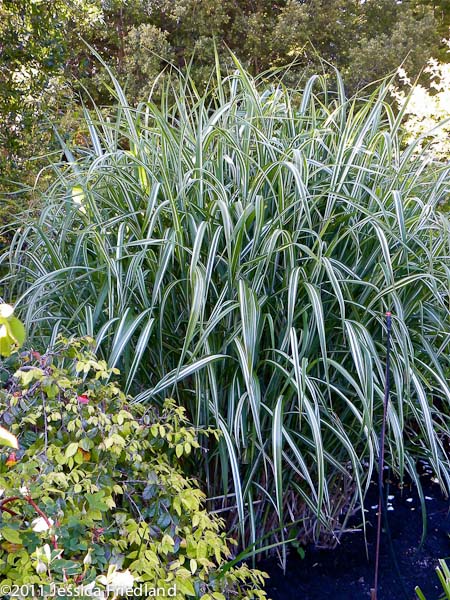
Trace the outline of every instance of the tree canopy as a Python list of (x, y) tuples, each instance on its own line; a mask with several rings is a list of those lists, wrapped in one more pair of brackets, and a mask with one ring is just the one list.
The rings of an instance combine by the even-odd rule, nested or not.
[(51, 148), (51, 136), (43, 115), (52, 110), (65, 118), (66, 129), (71, 129), (70, 108), (76, 115), (78, 104), (72, 90), (81, 85), (100, 105), (110, 100), (101, 67), (92, 55), (84, 40), (104, 56), (126, 84), (128, 98), (135, 102), (146, 99), (152, 91), (157, 97), (159, 85), (154, 86), (156, 77), (168, 62), (180, 68), (191, 62), (191, 77), (202, 88), (210, 77), (215, 45), (225, 66), (230, 61), (229, 48), (253, 74), (291, 64), (284, 77), (287, 84), (295, 83), (315, 71), (331, 69), (331, 63), (340, 69), (351, 92), (395, 70), (401, 62), (411, 77), (416, 77), (431, 56), (443, 56), (442, 39), (450, 27), (450, 0), (365, 0), (283, 0), (279, 1), (221, 0), (54, 0), (0, 0), (0, 117), (2, 121), (0, 169), (4, 178), (25, 180), (28, 170), (36, 172), (36, 165), (30, 166), (26, 159)]

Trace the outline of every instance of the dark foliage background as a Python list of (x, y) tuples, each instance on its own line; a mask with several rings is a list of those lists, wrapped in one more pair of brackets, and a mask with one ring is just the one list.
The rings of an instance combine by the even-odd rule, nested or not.
[[(28, 202), (38, 171), (60, 152), (60, 145), (49, 124), (49, 114), (58, 123), (62, 138), (80, 137), (78, 91), (88, 92), (97, 104), (110, 103), (105, 75), (84, 43), (82, 37), (103, 55), (126, 84), (128, 99), (135, 102), (146, 99), (151, 92), (157, 98), (163, 80), (155, 80), (167, 61), (181, 68), (192, 62), (191, 75), (201, 89), (211, 75), (216, 42), (224, 65), (230, 61), (227, 47), (234, 51), (245, 66), (254, 74), (292, 63), (284, 78), (287, 84), (296, 84), (311, 73), (328, 68), (324, 61), (329, 61), (340, 69), (351, 92), (395, 70), (403, 59), (409, 76), (417, 77), (430, 55), (445, 60), (448, 56), (441, 40), (449, 33), (450, 1), (414, 0), (399, 2), (394, 0), (292, 0), (275, 2), (239, 0), (91, 0), (37, 2), (31, 0), (3, 0), (0, 4), (0, 172), (3, 193), (23, 187)], [(0, 219), (3, 223), (10, 220), (11, 199), (3, 195)], [(44, 171), (39, 178), (43, 182), (49, 171)], [(16, 207), (19, 201), (16, 195), (12, 205)]]

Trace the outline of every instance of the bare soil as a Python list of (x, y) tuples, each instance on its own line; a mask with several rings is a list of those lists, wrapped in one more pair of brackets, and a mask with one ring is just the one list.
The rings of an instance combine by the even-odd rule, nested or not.
[[(425, 467), (422, 477), (427, 511), (427, 536), (421, 549), (420, 544), (422, 533), (422, 514), (418, 495), (411, 485), (402, 488), (394, 482), (388, 482), (387, 491), (389, 496), (387, 513), (389, 536), (383, 524), (378, 600), (418, 600), (414, 590), (418, 584), (428, 600), (437, 600), (443, 593), (435, 572), (438, 559), (450, 557), (450, 503)], [(366, 600), (370, 598), (370, 590), (373, 585), (377, 511), (377, 491), (375, 483), (366, 500), (368, 560), (363, 534), (359, 532), (345, 534), (336, 550), (318, 550), (311, 546), (306, 548), (306, 554), (303, 560), (295, 554), (290, 554), (285, 575), (272, 560), (261, 565), (271, 576), (266, 589), (271, 600)], [(358, 516), (352, 523), (358, 525)]]

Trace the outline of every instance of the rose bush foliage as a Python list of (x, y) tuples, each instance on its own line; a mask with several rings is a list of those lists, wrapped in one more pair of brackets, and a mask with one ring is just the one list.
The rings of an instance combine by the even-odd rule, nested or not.
[[(205, 510), (203, 494), (196, 483), (183, 475), (181, 464), (192, 453), (199, 451), (201, 435), (218, 435), (212, 430), (196, 430), (188, 424), (184, 410), (168, 399), (161, 410), (131, 404), (113, 380), (115, 370), (109, 370), (105, 362), (97, 360), (91, 349), (91, 340), (61, 340), (57, 350), (42, 356), (34, 352), (22, 354), (14, 374), (5, 381), (0, 392), (0, 408), (4, 423), (19, 437), (20, 449), (13, 453), (3, 449), (0, 464), (1, 511), (0, 534), (0, 576), (4, 584), (40, 584), (105, 585), (117, 576), (167, 590), (176, 588), (176, 598), (196, 597), (205, 600), (232, 598), (263, 598), (263, 574), (244, 565), (230, 566), (232, 540), (227, 539), (220, 520)], [(18, 358), (8, 358), (10, 368)]]
[[(25, 329), (21, 321), (14, 316), (14, 309), (11, 305), (1, 302), (0, 305), (0, 357), (9, 357), (13, 351), (19, 349), (25, 340)], [(18, 443), (17, 438), (6, 429), (0, 425), (0, 445), (2, 445), (18, 449)]]

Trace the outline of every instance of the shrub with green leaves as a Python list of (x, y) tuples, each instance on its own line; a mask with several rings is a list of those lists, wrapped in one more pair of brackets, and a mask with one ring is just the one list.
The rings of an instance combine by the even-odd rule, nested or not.
[[(8, 304), (0, 303), (0, 359), (3, 357), (9, 357), (13, 351), (21, 347), (25, 339), (25, 330), (23, 324), (14, 315), (14, 308)], [(14, 448), (18, 448), (18, 443), (17, 438), (6, 429), (0, 425), (0, 445), (3, 445)]]
[(160, 106), (150, 103), (131, 110), (118, 82), (112, 78), (119, 102), (108, 120), (97, 110), (85, 115), (91, 139), (87, 148), (65, 148), (68, 163), (55, 166), (55, 180), (43, 198), (44, 209), (38, 222), (22, 224), (2, 262), (10, 271), (3, 280), (4, 294), (17, 300), (35, 346), (50, 344), (60, 330), (95, 337), (98, 349), (110, 367), (120, 367), (126, 392), (134, 393), (136, 404), (162, 403), (167, 393), (174, 396), (197, 426), (220, 428), (222, 435), (206, 442), (201, 467), (196, 465), (206, 489), (231, 526), (236, 525), (246, 546), (272, 530), (280, 542), (290, 535), (285, 528), (295, 526), (295, 537), (335, 541), (348, 515), (362, 499), (377, 463), (383, 402), (385, 350), (385, 311), (392, 311), (392, 391), (388, 414), (386, 461), (400, 479), (406, 471), (419, 484), (415, 468), (417, 458), (427, 459), (444, 489), (450, 488), (449, 463), (443, 444), (449, 433), (449, 384), (450, 302), (449, 219), (437, 209), (449, 192), (449, 165), (431, 166), (420, 157), (420, 147), (403, 146), (402, 113), (395, 115), (388, 103), (389, 81), (367, 97), (348, 98), (339, 74), (330, 90), (326, 78), (315, 76), (302, 89), (288, 90), (280, 82), (254, 79), (236, 62), (236, 71), (214, 78), (203, 96), (189, 80), (168, 78)]
[(94, 585), (101, 589), (115, 581), (132, 581), (165, 591), (166, 595), (182, 599), (190, 597), (220, 600), (227, 598), (263, 598), (263, 574), (243, 566), (234, 567), (227, 564), (231, 549), (219, 519), (208, 514), (204, 507), (204, 495), (194, 481), (185, 478), (181, 466), (184, 458), (199, 451), (199, 435), (218, 435), (215, 431), (198, 431), (187, 423), (184, 409), (167, 399), (161, 411), (138, 405), (130, 406), (125, 396), (111, 378), (114, 372), (92, 354), (87, 341), (60, 341), (57, 351), (41, 356), (34, 352), (25, 354), (17, 371), (0, 393), (0, 405), (3, 419), (19, 437), (20, 450), (11, 454), (3, 452), (0, 462), (0, 577), (3, 584), (52, 584), (79, 586)]
[(0, 303), (0, 357), (9, 357), (14, 350), (19, 348), (23, 345), (26, 336), (24, 327), (20, 320), (14, 315), (14, 309), (10, 304)]

